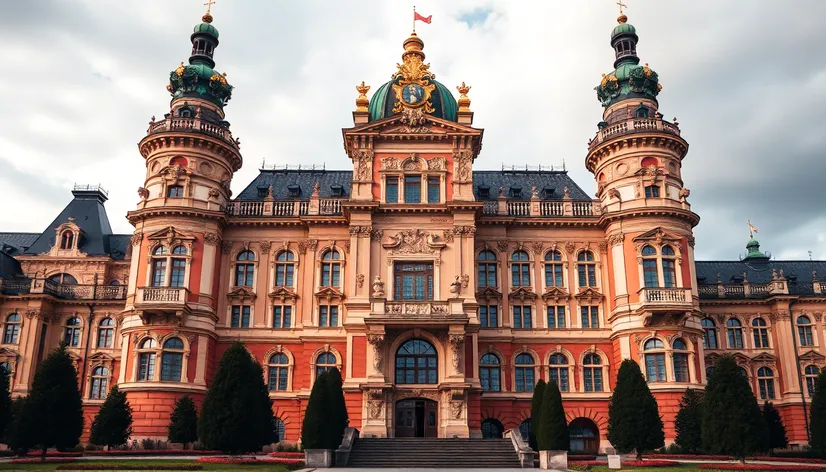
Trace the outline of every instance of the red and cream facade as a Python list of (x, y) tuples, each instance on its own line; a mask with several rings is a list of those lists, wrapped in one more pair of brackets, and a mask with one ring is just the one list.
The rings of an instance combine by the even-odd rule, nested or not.
[[(566, 189), (555, 189), (562, 198), (545, 200), (534, 187), (528, 200), (512, 200), (505, 190), (482, 202), (474, 191), (474, 166), (482, 145), (483, 130), (473, 127), (467, 86), (462, 88), (455, 121), (436, 117), (401, 100), (397, 114), (371, 121), (362, 87), (352, 128), (342, 130), (345, 149), (354, 166), (346, 198), (323, 198), (317, 186), (308, 197), (287, 201), (274, 199), (272, 187), (257, 201), (232, 200), (228, 186), (243, 160), (229, 129), (201, 121), (207, 110), (223, 119), (223, 108), (208, 100), (190, 97), (173, 99), (168, 117), (152, 123), (138, 146), (147, 170), (137, 206), (127, 217), (135, 228), (125, 259), (95, 258), (60, 248), (62, 228), (56, 234), (53, 252), (16, 256), (33, 287), (24, 295), (0, 295), (0, 308), (7, 327), (9, 314), (20, 314), (19, 333), (12, 343), (0, 344), (0, 360), (11, 363), (14, 395), (26, 395), (39, 359), (66, 337), (67, 319), (79, 318), (80, 344), (69, 349), (78, 366), (89, 423), (102, 399), (92, 397), (93, 372), (105, 365), (108, 385), (119, 384), (134, 408), (134, 437), (164, 438), (173, 401), (185, 393), (201, 402), (225, 348), (241, 339), (262, 367), (286, 441), (299, 441), (301, 420), (317, 372), (333, 365), (341, 369), (351, 425), (367, 436), (385, 437), (411, 433), (406, 422), (425, 422), (425, 434), (441, 437), (475, 437), (520, 426), (529, 416), (532, 384), (540, 378), (564, 383), (562, 398), (582, 449), (606, 448), (607, 407), (620, 361), (631, 358), (641, 364), (663, 415), (668, 443), (674, 440), (673, 419), (685, 388), (703, 389), (708, 365), (719, 353), (735, 350), (758, 393), (758, 368), (770, 365), (775, 398), (794, 444), (807, 442), (801, 403), (807, 396), (796, 366), (824, 365), (823, 299), (815, 297), (790, 309), (794, 297), (778, 285), (773, 299), (721, 298), (702, 300), (695, 267), (692, 229), (700, 220), (688, 204), (680, 169), (689, 147), (676, 124), (662, 120), (656, 99), (623, 100), (605, 109), (606, 126), (593, 138), (584, 162), (599, 184), (596, 200), (574, 200)], [(59, 273), (71, 274), (84, 285), (112, 279), (123, 281), (123, 298), (63, 298), (36, 288), (37, 280)], [(811, 313), (813, 346), (799, 347), (789, 317), (803, 309)], [(422, 42), (414, 35), (406, 41), (403, 67), (423, 67)], [(431, 203), (401, 203), (405, 182), (435, 196)], [(726, 320), (740, 318), (745, 346), (726, 346)], [(752, 319), (759, 316), (767, 322), (768, 345), (755, 346)], [(703, 318), (716, 319), (717, 349), (705, 349)], [(114, 320), (112, 341), (98, 346), (102, 319)], [(639, 106), (649, 108), (652, 118), (635, 118)], [(657, 186), (656, 197), (645, 190)]]

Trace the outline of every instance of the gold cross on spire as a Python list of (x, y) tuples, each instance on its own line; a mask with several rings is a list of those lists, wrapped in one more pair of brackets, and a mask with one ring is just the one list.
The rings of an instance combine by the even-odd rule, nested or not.
[(215, 4), (216, 2), (213, 0), (207, 0), (207, 2), (203, 4), (206, 6), (207, 6), (207, 12), (205, 13), (210, 14), (211, 12), (211, 6)]
[(626, 4), (622, 3), (622, 0), (619, 0), (615, 3), (619, 6), (620, 10), (620, 15), (624, 14), (623, 13), (623, 8), (628, 6)]

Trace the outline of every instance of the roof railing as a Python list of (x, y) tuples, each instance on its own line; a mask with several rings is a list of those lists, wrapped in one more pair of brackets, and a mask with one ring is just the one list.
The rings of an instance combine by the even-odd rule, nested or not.
[(84, 185), (74, 183), (72, 191), (89, 191), (91, 192), (98, 191), (102, 193), (108, 197), (109, 192), (102, 187), (101, 184), (93, 185), (88, 184)]
[(326, 171), (326, 162), (321, 164), (310, 164), (312, 165), (304, 164), (279, 164), (267, 165), (265, 160), (262, 160), (261, 170), (281, 170), (288, 171), (292, 170), (301, 171)]
[(502, 171), (512, 172), (551, 171), (567, 171), (564, 159), (561, 166), (555, 165), (527, 165), (529, 164), (521, 165), (511, 165), (509, 166), (502, 163)]

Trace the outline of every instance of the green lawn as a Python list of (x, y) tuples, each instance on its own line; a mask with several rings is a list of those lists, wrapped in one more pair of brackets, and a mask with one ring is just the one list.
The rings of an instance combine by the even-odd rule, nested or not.
[[(157, 471), (169, 470), (164, 468), (164, 465), (179, 465), (181, 464), (190, 465), (194, 464), (201, 465), (205, 471), (216, 470), (240, 470), (254, 472), (285, 472), (289, 469), (283, 465), (275, 464), (249, 465), (216, 464), (198, 463), (186, 460), (105, 460), (83, 461), (76, 461), (71, 464), (86, 463), (128, 465), (132, 464), (149, 465), (157, 465)], [(18, 464), (0, 463), (0, 470), (52, 471), (62, 464), (53, 463), (37, 464)]]
[[(673, 467), (641, 468), (628, 468), (624, 467), (620, 470), (627, 472), (695, 472), (700, 470), (691, 464), (685, 464), (679, 466)], [(610, 470), (607, 466), (602, 467), (594, 467), (588, 470), (590, 471), (601, 472), (606, 472)], [(701, 471), (704, 472), (710, 472), (708, 471)]]

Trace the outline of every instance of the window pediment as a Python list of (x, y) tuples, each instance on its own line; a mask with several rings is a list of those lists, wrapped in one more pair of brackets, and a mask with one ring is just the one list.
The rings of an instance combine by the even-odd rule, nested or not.
[(678, 244), (681, 240), (681, 236), (674, 235), (665, 231), (662, 228), (658, 227), (641, 234), (632, 240), (640, 246), (646, 243), (655, 244), (653, 245), (661, 246), (666, 243)]
[(581, 287), (579, 291), (574, 297), (579, 300), (580, 303), (588, 304), (588, 305), (600, 302), (604, 299), (604, 295), (592, 287)]
[(178, 231), (173, 226), (169, 226), (147, 236), (147, 239), (155, 242), (155, 247), (159, 244), (165, 244), (168, 248), (178, 244), (186, 244), (190, 250), (192, 242), (196, 239), (194, 236)]
[(340, 289), (336, 287), (331, 287), (323, 287), (314, 294), (319, 301), (324, 300), (328, 301), (337, 299), (340, 300), (344, 299), (344, 295)]
[(822, 362), (826, 360), (826, 356), (824, 356), (813, 350), (811, 350), (799, 356), (800, 361), (815, 362)]
[(509, 294), (508, 293), (508, 298), (512, 300), (515, 299), (522, 301), (527, 300), (532, 300), (537, 298), (537, 294), (533, 290), (531, 287), (520, 287), (516, 288), (512, 288)]
[(776, 363), (777, 359), (775, 356), (767, 353), (762, 353), (752, 358), (752, 362), (763, 364), (772, 364)]
[(566, 288), (554, 286), (549, 286), (551, 287), (546, 287), (544, 292), (541, 297), (544, 301), (552, 301), (557, 304), (560, 300), (566, 300), (570, 298), (570, 294)]
[(476, 298), (483, 300), (497, 300), (502, 298), (502, 293), (493, 287), (485, 287), (476, 292)]
[(254, 301), (258, 296), (248, 287), (241, 287), (237, 287), (227, 293), (227, 298), (233, 300), (239, 300), (241, 301), (249, 299)]
[(283, 286), (274, 288), (268, 295), (270, 299), (275, 300), (277, 299), (283, 302), (287, 300), (294, 300), (299, 298), (292, 287)]

